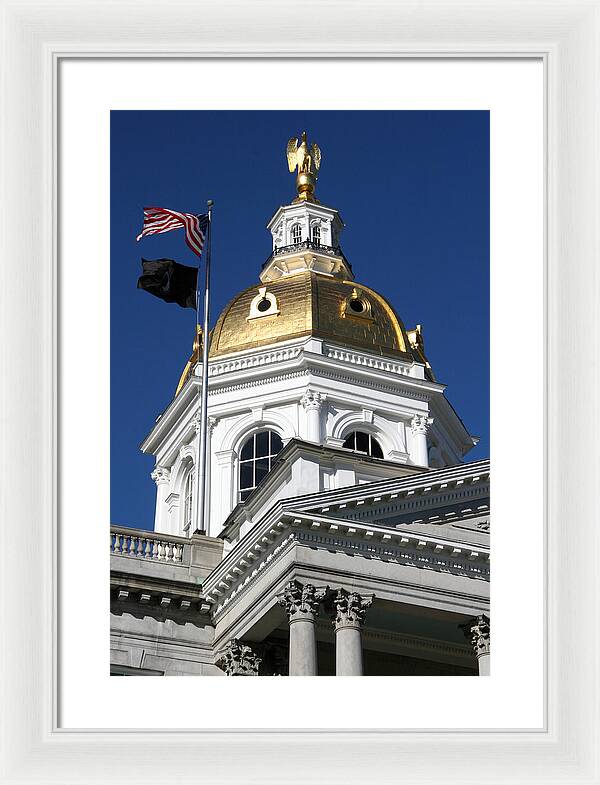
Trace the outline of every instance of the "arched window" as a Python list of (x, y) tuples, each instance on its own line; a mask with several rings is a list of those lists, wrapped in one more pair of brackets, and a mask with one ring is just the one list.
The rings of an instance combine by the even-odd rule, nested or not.
[(343, 448), (357, 451), (373, 457), (382, 459), (384, 457), (382, 449), (378, 441), (369, 433), (358, 431), (354, 431), (344, 440)]
[(312, 231), (312, 241), (316, 246), (320, 246), (321, 242), (321, 228), (318, 224), (313, 226)]
[(184, 503), (183, 508), (183, 531), (187, 533), (190, 529), (192, 521), (193, 513), (194, 473), (193, 465), (191, 466), (185, 478), (184, 491), (184, 495), (183, 499)]
[(250, 436), (244, 444), (240, 452), (239, 473), (239, 500), (243, 502), (259, 484), (269, 472), (276, 456), (282, 449), (283, 443), (280, 437), (276, 432), (269, 430), (264, 430)]
[(292, 238), (292, 244), (297, 244), (301, 243), (302, 236), (301, 227), (299, 223), (293, 225), (291, 234)]

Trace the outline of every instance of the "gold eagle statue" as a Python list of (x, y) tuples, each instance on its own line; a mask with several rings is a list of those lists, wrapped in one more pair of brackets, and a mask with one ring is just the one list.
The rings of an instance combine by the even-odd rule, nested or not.
[(316, 201), (313, 195), (321, 163), (321, 151), (316, 143), (309, 145), (306, 132), (303, 130), (300, 145), (296, 137), (292, 137), (287, 143), (287, 158), (289, 171), (294, 172), (297, 168), (297, 178), (296, 183), (298, 190), (298, 198), (302, 200)]

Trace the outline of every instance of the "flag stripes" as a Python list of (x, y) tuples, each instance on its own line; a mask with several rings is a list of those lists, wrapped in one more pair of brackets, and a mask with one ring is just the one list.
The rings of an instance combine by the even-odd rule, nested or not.
[(184, 228), (186, 245), (196, 254), (200, 256), (203, 248), (208, 220), (208, 214), (196, 215), (169, 210), (165, 208), (150, 207), (144, 209), (144, 221), (142, 230), (136, 239), (138, 241), (146, 236), (163, 233), (180, 228)]

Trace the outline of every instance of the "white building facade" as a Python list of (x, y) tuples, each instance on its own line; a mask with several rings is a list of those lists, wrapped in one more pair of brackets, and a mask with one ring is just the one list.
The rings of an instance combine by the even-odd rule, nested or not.
[[(268, 224), (273, 247), (255, 285), (235, 296), (220, 315), (210, 336), (208, 378), (209, 458), (205, 532), (195, 526), (194, 491), (199, 389), (203, 371), (195, 353), (187, 364), (174, 399), (143, 442), (142, 451), (155, 456), (156, 508), (153, 536), (115, 528), (111, 535), (113, 604), (111, 663), (115, 673), (234, 675), (284, 675), (426, 673), (466, 675), (489, 669), (489, 463), (462, 464), (475, 441), (449, 403), (426, 358), (420, 326), (408, 331), (384, 296), (357, 281), (340, 245), (343, 223), (338, 212), (299, 190), (299, 197), (278, 209)], [(178, 640), (179, 660), (173, 656), (173, 634)], [(367, 667), (362, 654), (369, 640)]]
[[(435, 381), (415, 340), (382, 296), (356, 281), (340, 247), (320, 244), (339, 240), (343, 225), (337, 210), (306, 202), (281, 207), (268, 224), (273, 236), (273, 252), (260, 274), (260, 283), (236, 296), (221, 315), (212, 334), (209, 369), (210, 482), (208, 496), (210, 536), (217, 536), (229, 514), (251, 486), (242, 475), (242, 448), (257, 432), (270, 431), (276, 435), (278, 448), (293, 438), (341, 448), (354, 432), (368, 434), (381, 449), (381, 457), (400, 466), (440, 467), (458, 464), (474, 442), (444, 396), (444, 386)], [(178, 394), (142, 445), (143, 450), (156, 456), (157, 499), (155, 532), (177, 535), (190, 534), (192, 488), (197, 437), (195, 423), (202, 367), (188, 365)], [(357, 475), (351, 467), (339, 462), (322, 468), (317, 485), (310, 492), (344, 487), (380, 477), (378, 465), (366, 475)]]

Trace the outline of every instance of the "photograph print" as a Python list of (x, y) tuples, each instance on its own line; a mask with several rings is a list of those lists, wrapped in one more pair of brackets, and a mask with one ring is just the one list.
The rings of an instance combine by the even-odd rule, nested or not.
[(490, 646), (489, 239), (489, 112), (483, 111), (111, 111), (111, 373), (110, 674), (126, 676), (488, 676), (493, 665)]

